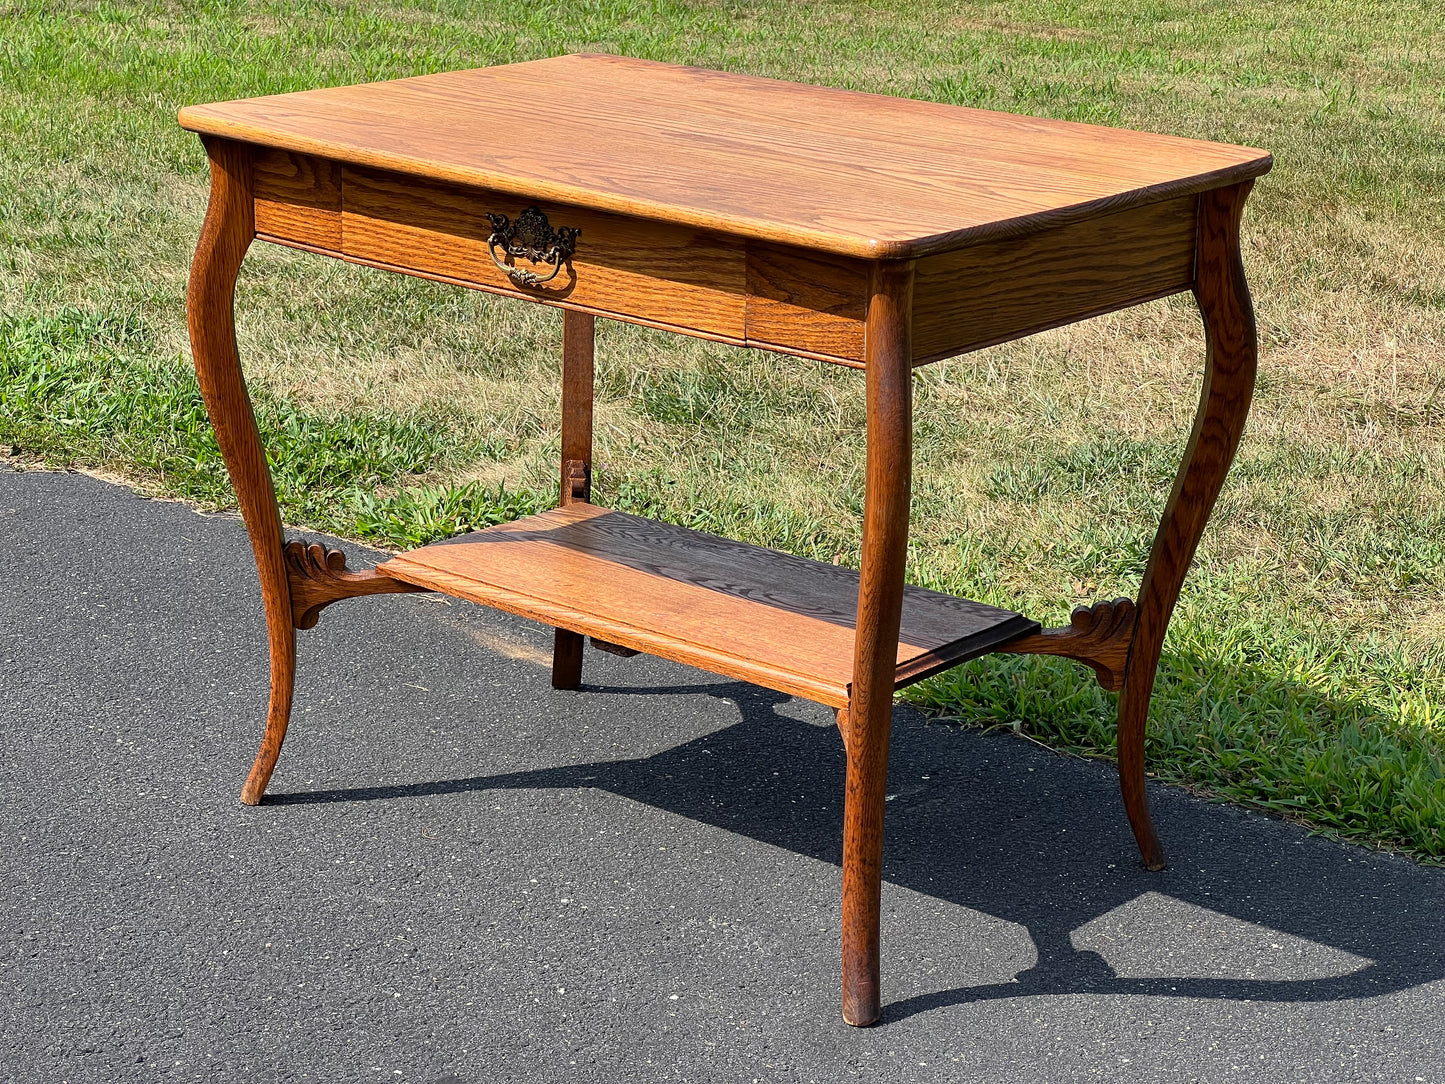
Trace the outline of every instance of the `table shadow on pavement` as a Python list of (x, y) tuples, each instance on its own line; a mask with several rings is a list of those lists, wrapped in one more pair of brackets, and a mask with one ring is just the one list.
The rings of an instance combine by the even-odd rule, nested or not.
[[(1034, 750), (1022, 757), (1013, 736), (959, 732), (899, 707), (894, 720), (884, 872), (887, 882), (1025, 926), (1036, 945), (1037, 963), (1009, 982), (959, 987), (906, 998), (885, 1006), (882, 1023), (970, 1001), (1050, 994), (1141, 995), (1262, 1001), (1319, 1002), (1380, 996), (1445, 978), (1445, 949), (1438, 934), (1445, 915), (1445, 875), (1406, 860), (1334, 843), (1274, 818), (1197, 800), (1174, 788), (1150, 786), (1156, 819), (1172, 861), (1162, 874), (1142, 869), (1118, 796), (1111, 765)], [(738, 705), (739, 723), (651, 756), (442, 780), (270, 795), (266, 804), (338, 803), (505, 789), (595, 788), (835, 865), (840, 863), (844, 760), (837, 732), (779, 711), (791, 698), (746, 684), (718, 680), (716, 684), (650, 688), (586, 685), (578, 696), (710, 694)], [(1286, 939), (1304, 941), (1305, 976), (1266, 958)], [(1230, 975), (1211, 965), (1209, 941), (1229, 938)], [(1179, 961), (1193, 952), (1195, 974), (1179, 974)], [(888, 968), (888, 928), (884, 918), (884, 956)]]

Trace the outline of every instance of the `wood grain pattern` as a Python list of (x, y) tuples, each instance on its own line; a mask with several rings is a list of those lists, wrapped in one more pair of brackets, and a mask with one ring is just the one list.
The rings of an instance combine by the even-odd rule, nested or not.
[(1133, 601), (1127, 598), (1116, 599), (1074, 608), (1069, 625), (1045, 630), (1038, 634), (1023, 637), (997, 648), (1002, 653), (1045, 654), (1068, 658), (1085, 663), (1093, 669), (1101, 686), (1108, 691), (1118, 692), (1122, 689), (1138, 611)]
[(519, 289), (495, 265), (485, 242), (492, 230), (485, 213), (492, 210), (515, 218), (529, 203), (512, 196), (346, 166), (343, 170), (342, 252), (350, 257), (447, 277), (488, 291), (559, 304), (564, 302), (624, 318), (640, 319), (678, 329), (704, 331), (741, 341), (745, 332), (745, 267), (743, 242), (721, 238), (684, 227), (634, 220), (574, 207), (542, 204), (552, 226), (576, 226), (582, 231), (569, 267), (555, 281), (533, 289)]
[(198, 132), (536, 199), (863, 258), (911, 258), (1005, 236), (1017, 236), (1114, 209), (1195, 193), (1261, 175), (1271, 166), (1267, 153), (1247, 148), (829, 89), (610, 56), (579, 56), (191, 107), (181, 110), (180, 124)]
[(807, 252), (782, 246), (750, 242), (747, 247), (747, 282), (746, 337), (748, 345), (793, 352), (862, 366), (864, 358), (864, 320), (870, 271), (866, 263), (854, 259)]
[(266, 238), (280, 238), (332, 250), (341, 248), (341, 170), (338, 162), (265, 147), (255, 149), (253, 161), (256, 232)]
[(900, 638), (911, 492), (912, 419), (910, 318), (915, 267), (912, 263), (875, 265), (870, 285), (866, 339), (867, 462), (864, 519), (851, 692), (846, 731), (847, 770), (844, 809), (842, 916), (842, 1015), (847, 1024), (864, 1027), (877, 1020), (881, 1006), (880, 965), (880, 906), (885, 794), (898, 644)]
[(314, 543), (309, 545), (295, 540), (286, 543), (283, 550), (287, 569), (293, 623), (298, 630), (316, 627), (321, 609), (341, 599), (377, 594), (403, 593), (425, 590), (371, 570), (349, 571), (343, 551)]
[(266, 728), (258, 754), (242, 792), (241, 801), (254, 805), (260, 802), (282, 746), (288, 725), (295, 678), (295, 636), (280, 517), (265, 452), (262, 447), (236, 347), (233, 306), (234, 288), (239, 268), (254, 234), (251, 151), (220, 139), (204, 140), (210, 161), (211, 185), (209, 205), (191, 268), (187, 304), (188, 325), (199, 385), (246, 524), (259, 574), (270, 648), (271, 682)]
[(1243, 207), (1252, 185), (1247, 183), (1205, 194), (1200, 200), (1196, 296), (1206, 331), (1206, 366), (1198, 413), (1146, 567), (1139, 599), (1139, 611), (1119, 707), (1118, 744), (1120, 779), (1126, 811), (1147, 868), (1162, 869), (1166, 860), (1150, 817), (1145, 786), (1144, 739), (1148, 708), (1165, 632), (1206, 523), (1234, 457), (1247, 419), (1257, 368), (1257, 337), (1252, 304), (1240, 255), (1239, 230)]
[[(563, 313), (562, 388), (560, 450), (561, 469), (559, 500), (561, 505), (590, 502), (590, 491), (593, 436), (595, 320), (591, 315), (570, 310)], [(552, 685), (559, 690), (580, 688), (584, 659), (584, 636), (565, 627), (554, 630)]]
[[(383, 573), (621, 645), (839, 707), (849, 702), (859, 575), (852, 571), (576, 502), (538, 515), (401, 554), (380, 566)], [(891, 650), (899, 663), (951, 644), (961, 660), (987, 652), (993, 645), (1038, 629), (1036, 624), (1014, 613), (911, 587), (904, 604), (903, 639)]]
[(919, 261), (914, 294), (914, 360), (916, 365), (955, 355), (1188, 289), (1193, 283), (1197, 197), (1188, 196), (1058, 227), (1028, 237), (989, 242)]

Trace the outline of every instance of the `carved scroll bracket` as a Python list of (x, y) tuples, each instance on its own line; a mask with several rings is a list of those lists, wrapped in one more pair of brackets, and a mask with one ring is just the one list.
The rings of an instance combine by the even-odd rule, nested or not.
[(308, 545), (294, 540), (287, 543), (284, 548), (294, 626), (299, 629), (309, 629), (315, 626), (324, 607), (343, 598), (385, 593), (406, 593), (428, 590), (371, 570), (355, 572), (346, 570), (346, 558), (342, 551), (317, 544)]
[(1013, 641), (996, 650), (1007, 653), (1056, 655), (1084, 662), (1094, 670), (1101, 686), (1107, 690), (1116, 692), (1122, 689), (1137, 617), (1136, 603), (1126, 597), (1075, 608), (1068, 626), (1051, 629)]

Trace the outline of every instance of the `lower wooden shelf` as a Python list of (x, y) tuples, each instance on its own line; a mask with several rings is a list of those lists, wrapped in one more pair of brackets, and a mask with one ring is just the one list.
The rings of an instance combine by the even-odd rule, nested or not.
[[(848, 703), (859, 576), (853, 571), (582, 503), (577, 503), (404, 553), (377, 567), (388, 576), (563, 628), (837, 707)], [(905, 592), (896, 684), (900, 687), (1039, 630), (1039, 625), (1016, 613), (912, 586)]]

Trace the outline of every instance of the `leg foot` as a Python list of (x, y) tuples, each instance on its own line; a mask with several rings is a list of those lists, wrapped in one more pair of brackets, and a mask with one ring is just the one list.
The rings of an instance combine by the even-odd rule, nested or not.
[(1119, 704), (1118, 757), (1121, 791), (1126, 814), (1146, 868), (1152, 871), (1163, 870), (1166, 865), (1166, 858), (1152, 821), (1145, 787), (1146, 781), (1144, 750), (1145, 724), (1153, 681), (1151, 670), (1147, 683), (1143, 681), (1127, 684)]
[(273, 626), (270, 630), (271, 674), (271, 686), (267, 722), (262, 744), (242, 791), (241, 801), (249, 806), (260, 804), (279, 756), (288, 726), (294, 687), (296, 654), (295, 649), (295, 632), (293, 628), (279, 629)]
[(845, 799), (842, 933), (842, 1012), (845, 1022), (853, 1026), (868, 1026), (877, 1020), (881, 1010), (880, 955), (881, 868), (886, 788), (886, 738), (880, 758), (877, 748), (857, 755), (849, 749)]

